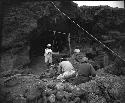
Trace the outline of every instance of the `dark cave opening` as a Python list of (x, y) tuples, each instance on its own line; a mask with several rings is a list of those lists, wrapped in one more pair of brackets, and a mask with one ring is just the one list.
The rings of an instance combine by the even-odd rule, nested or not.
[(40, 35), (36, 37), (36, 36), (33, 38), (32, 39), (30, 42), (30, 58), (31, 62), (35, 60), (37, 57), (45, 55), (44, 54), (44, 52), (47, 44), (51, 44), (52, 46), (53, 53), (54, 52), (59, 52), (61, 53), (65, 48), (66, 47), (68, 46), (68, 38), (67, 40), (68, 35), (66, 32), (65, 34), (61, 32), (57, 32), (57, 30), (54, 34), (53, 30), (45, 30), (47, 31), (43, 31)]
[[(37, 21), (37, 28), (31, 32), (32, 38), (31, 36), (30, 43), (30, 59), (31, 63), (33, 59), (34, 62), (35, 58), (36, 58), (40, 56), (43, 56), (44, 54), (45, 49), (47, 44), (51, 44), (52, 45), (52, 49), (54, 52), (58, 52), (60, 53), (65, 49), (69, 49), (68, 44), (68, 34), (71, 33), (72, 35), (72, 32), (76, 32), (76, 29), (74, 29), (74, 25), (70, 25), (72, 24), (68, 22), (63, 19), (60, 20), (60, 19), (55, 22), (51, 23), (50, 21), (51, 21), (50, 17), (46, 17), (46, 16), (42, 18)], [(56, 31), (55, 33), (53, 32)]]

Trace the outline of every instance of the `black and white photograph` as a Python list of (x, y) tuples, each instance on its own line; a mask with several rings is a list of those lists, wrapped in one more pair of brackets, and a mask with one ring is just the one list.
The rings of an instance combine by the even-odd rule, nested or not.
[(40, 0), (0, 0), (0, 103), (125, 103), (125, 5), (123, 0), (119, 1), (80, 1), (60, 0), (56, 1)]

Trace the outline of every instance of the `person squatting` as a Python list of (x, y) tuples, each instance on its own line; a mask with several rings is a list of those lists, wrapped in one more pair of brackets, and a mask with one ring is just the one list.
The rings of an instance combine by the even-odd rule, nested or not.
[[(72, 82), (72, 84), (76, 85), (87, 82), (92, 79), (91, 78), (91, 77), (95, 77), (96, 76), (96, 72), (94, 68), (89, 62), (88, 58), (85, 56), (79, 61), (80, 63), (80, 65), (77, 71), (75, 69), (71, 62), (67, 59), (69, 58), (61, 58), (61, 60), (58, 66), (58, 73), (59, 75), (55, 78), (58, 80), (64, 81), (73, 77), (74, 78)], [(45, 63), (48, 65), (46, 66), (51, 66), (52, 62), (52, 53), (53, 55), (51, 48), (51, 44), (48, 44), (46, 49), (45, 50), (45, 55), (44, 53), (45, 59)], [(75, 54), (79, 54), (80, 52), (80, 50), (79, 49), (75, 49), (74, 52)], [(74, 58), (76, 57), (74, 56), (73, 56)]]

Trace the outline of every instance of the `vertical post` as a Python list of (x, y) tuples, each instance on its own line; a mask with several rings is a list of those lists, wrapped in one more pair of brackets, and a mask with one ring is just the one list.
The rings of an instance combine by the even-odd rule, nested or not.
[(55, 25), (56, 23), (57, 21), (55, 16)]
[(71, 48), (70, 37), (70, 32), (68, 36), (69, 47), (70, 57), (71, 55)]
[(109, 62), (108, 60), (109, 60), (108, 56), (105, 52), (104, 57), (104, 67), (108, 66)]
[(54, 43), (55, 35), (56, 31), (52, 31), (54, 32), (54, 37), (52, 47), (52, 51), (53, 49)]
[(79, 40), (78, 43), (80, 43), (81, 39), (81, 33), (82, 32), (78, 31), (79, 36), (78, 39)]

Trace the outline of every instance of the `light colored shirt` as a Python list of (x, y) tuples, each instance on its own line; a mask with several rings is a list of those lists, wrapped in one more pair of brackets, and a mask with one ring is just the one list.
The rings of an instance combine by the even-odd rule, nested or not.
[(45, 63), (52, 63), (52, 50), (48, 48), (46, 48), (45, 51), (44, 55), (45, 57)]
[(70, 71), (74, 70), (74, 68), (70, 62), (68, 61), (61, 61), (63, 62), (59, 63), (59, 70), (61, 68), (63, 72)]
[(52, 50), (48, 48), (47, 49), (46, 47), (44, 56), (46, 56), (52, 54)]

